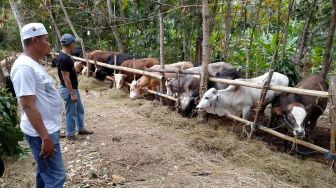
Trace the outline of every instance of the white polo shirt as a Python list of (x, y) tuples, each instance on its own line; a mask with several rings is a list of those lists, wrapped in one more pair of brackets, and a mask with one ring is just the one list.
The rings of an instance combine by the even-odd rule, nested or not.
[[(14, 63), (10, 74), (13, 84), (16, 95), (18, 99), (22, 96), (36, 95), (36, 100), (35, 104), (37, 109), (40, 113), (44, 124), (49, 134), (51, 134), (61, 129), (61, 122), (62, 100), (55, 86), (55, 82), (51, 76), (49, 76), (44, 67), (37, 62), (28, 56), (21, 54)], [(21, 105), (21, 119), (20, 126), (24, 134), (35, 137), (39, 136), (36, 131), (32, 126), (25, 112), (23, 111)]]

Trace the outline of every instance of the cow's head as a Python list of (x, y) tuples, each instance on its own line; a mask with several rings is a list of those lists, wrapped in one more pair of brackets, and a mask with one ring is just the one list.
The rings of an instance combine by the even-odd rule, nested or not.
[(216, 88), (212, 88), (207, 91), (206, 92), (203, 96), (201, 100), (197, 106), (196, 107), (196, 108), (201, 109), (205, 109), (211, 107), (212, 104), (217, 100), (218, 94), (218, 90), (214, 89)]
[(181, 109), (182, 115), (186, 117), (190, 115), (192, 112), (192, 110), (195, 106), (195, 97), (189, 96), (182, 96), (180, 100), (181, 105)]
[(125, 80), (126, 76), (125, 74), (116, 74), (114, 75), (116, 86), (117, 89), (121, 89), (122, 88), (124, 83), (124, 78)]
[(276, 113), (276, 114), (284, 117), (285, 122), (290, 129), (291, 129), (294, 136), (300, 137), (304, 137), (305, 135), (305, 120), (307, 116), (307, 114), (306, 109), (309, 107), (304, 107), (302, 104), (298, 103), (291, 103), (284, 109), (280, 107), (274, 107), (272, 111)]
[(135, 99), (137, 99), (143, 97), (145, 93), (147, 90), (147, 88), (141, 87), (141, 84), (140, 86), (139, 81), (133, 80), (130, 87), (130, 98)]
[(79, 61), (75, 61), (74, 64), (76, 73), (81, 73), (85, 66), (84, 63)]

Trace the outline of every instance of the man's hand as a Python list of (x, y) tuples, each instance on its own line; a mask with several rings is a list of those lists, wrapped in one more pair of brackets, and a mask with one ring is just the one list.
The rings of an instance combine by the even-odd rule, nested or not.
[(42, 140), (41, 151), (40, 156), (43, 158), (53, 158), (55, 153), (55, 148), (50, 137), (48, 137)]
[(74, 94), (71, 94), (71, 98), (72, 102), (77, 102), (77, 96), (74, 92)]

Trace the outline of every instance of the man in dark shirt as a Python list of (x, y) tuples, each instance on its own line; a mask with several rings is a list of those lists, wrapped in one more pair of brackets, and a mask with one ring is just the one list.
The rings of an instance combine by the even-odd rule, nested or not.
[(68, 139), (75, 140), (76, 128), (77, 128), (79, 134), (91, 134), (94, 132), (88, 130), (84, 128), (84, 109), (78, 89), (78, 84), (77, 75), (75, 71), (74, 62), (72, 59), (70, 54), (74, 51), (75, 47), (75, 42), (78, 40), (70, 34), (64, 34), (61, 38), (62, 50), (57, 60), (58, 74), (60, 81), (60, 87), (59, 91), (65, 103), (66, 113), (66, 136)]

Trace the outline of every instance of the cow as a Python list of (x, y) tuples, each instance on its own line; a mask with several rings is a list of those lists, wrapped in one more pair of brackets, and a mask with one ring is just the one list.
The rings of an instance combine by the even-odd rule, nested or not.
[[(261, 94), (261, 89), (252, 88), (244, 86), (232, 85), (222, 90), (218, 90), (214, 88), (209, 89), (203, 96), (196, 108), (205, 110), (207, 113), (216, 114), (222, 116), (228, 113), (235, 115), (239, 115), (242, 114), (243, 119), (248, 119), (251, 109), (256, 105), (260, 98)], [(274, 72), (270, 84), (273, 85), (288, 86), (289, 82), (288, 77), (280, 73)], [(263, 75), (255, 78), (249, 79), (236, 79), (243, 81), (257, 84), (262, 85), (266, 82), (268, 76), (268, 72)], [(265, 98), (264, 107), (271, 103), (276, 96), (280, 95), (280, 92), (269, 90)]]
[[(161, 80), (144, 75), (141, 77), (136, 81), (132, 81), (130, 89), (130, 98), (135, 99), (139, 98), (144, 96), (146, 90), (150, 89), (151, 90), (158, 90), (160, 85), (160, 81)], [(183, 61), (185, 62), (180, 62), (173, 64), (165, 65), (165, 68), (171, 70), (176, 70), (174, 71), (180, 70), (184, 70), (193, 67), (193, 64), (190, 62)], [(178, 75), (175, 73), (164, 73), (165, 79), (173, 77), (175, 77)], [(153, 70), (158, 70), (162, 67), (159, 65), (155, 65), (149, 69)]]
[[(195, 100), (199, 95), (200, 80), (190, 75), (185, 74), (180, 76), (180, 88), (178, 85), (178, 78), (171, 78), (167, 80), (165, 84), (167, 91), (167, 95), (176, 97), (178, 92), (180, 94), (180, 105), (181, 103), (180, 109), (183, 116), (189, 116), (191, 113), (193, 108), (196, 107)], [(233, 68), (231, 64), (220, 62), (216, 62), (218, 63), (213, 63), (208, 66), (209, 75), (215, 75), (215, 77), (229, 79), (235, 79), (239, 77), (237, 70)], [(210, 81), (208, 84), (208, 88), (213, 87), (217, 89), (225, 89), (228, 85), (223, 83), (219, 83)], [(202, 67), (201, 66), (188, 69), (185, 71), (192, 73), (202, 73)], [(222, 72), (215, 72), (220, 71)]]
[[(112, 55), (107, 59), (106, 64), (113, 65), (121, 66), (122, 63), (127, 60), (135, 59), (139, 59), (138, 57), (126, 54), (118, 54), (114, 55)], [(105, 80), (106, 76), (112, 76), (113, 72), (113, 70), (109, 68), (103, 67), (101, 67), (96, 71), (95, 78), (101, 81), (104, 80)], [(116, 56), (116, 60), (117, 60), (115, 65), (115, 56)]]
[(100, 50), (94, 50), (94, 51), (86, 53), (86, 57), (90, 60), (94, 60), (100, 62), (106, 63), (108, 59), (110, 56), (118, 54), (117, 52), (112, 52)]
[[(124, 67), (137, 69), (142, 70), (147, 69), (145, 68), (150, 68), (156, 65), (159, 65), (159, 59), (155, 58), (144, 58), (140, 59), (132, 60), (127, 60), (122, 63), (121, 64), (120, 66)], [(122, 71), (119, 71), (119, 73), (114, 75), (114, 77), (117, 89), (121, 89), (123, 86), (125, 81), (126, 82), (132, 82), (132, 81), (134, 78), (134, 73)], [(135, 79), (138, 79), (142, 76), (140, 75), (135, 74)]]
[[(273, 102), (271, 119), (269, 125), (270, 126), (276, 123), (279, 119), (284, 119), (285, 123), (294, 136), (304, 138), (307, 134), (313, 138), (313, 131), (316, 126), (317, 121), (319, 117), (324, 111), (327, 105), (328, 99), (319, 97), (299, 95), (300, 94), (286, 93), (282, 93), (275, 102)], [(299, 82), (295, 87), (296, 88), (313, 90), (320, 91), (328, 91), (329, 85), (322, 76), (316, 75), (307, 77)]]
[(75, 69), (76, 73), (81, 73), (84, 68), (86, 65), (86, 63), (84, 62), (79, 61), (75, 61), (74, 64)]

